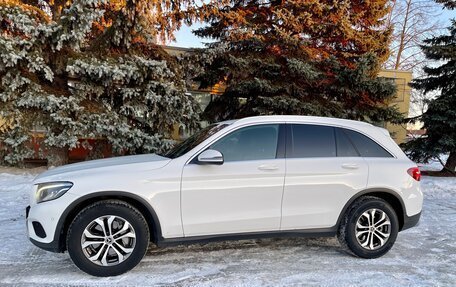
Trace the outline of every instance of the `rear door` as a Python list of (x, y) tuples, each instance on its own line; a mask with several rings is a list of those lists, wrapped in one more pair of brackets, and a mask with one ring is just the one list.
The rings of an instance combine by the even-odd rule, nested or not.
[(287, 124), (286, 172), (282, 210), (281, 230), (320, 228), (325, 228), (334, 226), (345, 203), (356, 193), (366, 187), (368, 176), (368, 166), (366, 162), (359, 154), (342, 129), (336, 127), (313, 124)]

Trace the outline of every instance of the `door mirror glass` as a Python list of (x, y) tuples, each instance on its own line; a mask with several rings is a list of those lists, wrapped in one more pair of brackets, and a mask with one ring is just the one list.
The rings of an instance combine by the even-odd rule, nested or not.
[(198, 163), (201, 164), (217, 164), (219, 165), (223, 164), (224, 160), (222, 153), (221, 153), (218, 151), (213, 149), (209, 149), (204, 151), (198, 156)]

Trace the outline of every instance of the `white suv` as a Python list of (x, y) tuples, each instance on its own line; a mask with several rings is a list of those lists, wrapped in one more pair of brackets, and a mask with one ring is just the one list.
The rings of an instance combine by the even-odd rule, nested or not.
[(365, 258), (376, 258), (388, 252), (400, 231), (416, 225), (420, 217), (423, 198), (419, 185), (420, 171), (406, 156), (390, 137), (386, 130), (361, 122), (328, 118), (296, 116), (260, 116), (219, 123), (211, 125), (179, 144), (167, 154), (128, 156), (68, 165), (47, 171), (37, 177), (34, 181), (30, 205), (27, 209), (27, 224), (30, 240), (39, 247), (56, 252), (68, 251), (72, 260), (82, 270), (95, 276), (112, 276), (128, 271), (140, 262), (151, 241), (159, 246), (215, 240), (292, 236), (337, 236), (342, 246), (355, 255)]

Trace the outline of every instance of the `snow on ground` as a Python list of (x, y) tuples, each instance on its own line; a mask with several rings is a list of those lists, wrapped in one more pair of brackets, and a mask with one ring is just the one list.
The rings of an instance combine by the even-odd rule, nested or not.
[(304, 285), (333, 286), (456, 286), (456, 178), (439, 178), (423, 177), (422, 184), (425, 196), (423, 215), (419, 226), (400, 233), (392, 250), (382, 258), (371, 260), (355, 258), (341, 252), (335, 238), (319, 239), (301, 239), (303, 238), (249, 240), (174, 247), (161, 249), (151, 246), (145, 258), (136, 268), (124, 275), (108, 278), (96, 278), (79, 271), (72, 263), (68, 255), (51, 253), (35, 247), (29, 242), (26, 236), (24, 211), (28, 201), (28, 189), (36, 171), (6, 170), (0, 167), (0, 286), (148, 286), (152, 285), (165, 286), (300, 286)]
[[(421, 164), (419, 163), (418, 165), (420, 169), (420, 170), (425, 171), (423, 170), (430, 171), (438, 171), (442, 170), (443, 166), (441, 162), (436, 159), (432, 159), (426, 164)], [(440, 159), (442, 162), (446, 162), (448, 158), (448, 155), (442, 155), (441, 154)]]

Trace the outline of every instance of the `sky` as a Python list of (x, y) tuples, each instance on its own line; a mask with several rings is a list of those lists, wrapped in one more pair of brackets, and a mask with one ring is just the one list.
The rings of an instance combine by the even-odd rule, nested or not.
[(179, 31), (175, 34), (176, 42), (172, 42), (168, 43), (168, 45), (181, 47), (192, 48), (200, 48), (204, 47), (204, 43), (209, 42), (210, 42), (210, 39), (204, 39), (193, 35), (192, 30), (198, 29), (198, 28), (202, 27), (202, 23), (198, 23), (193, 25), (189, 27), (190, 26), (183, 25)]
[[(184, 24), (181, 29), (175, 34), (176, 40), (177, 41), (173, 42), (167, 43), (168, 45), (173, 46), (191, 48), (200, 48), (204, 47), (204, 43), (211, 42), (211, 40), (209, 39), (200, 38), (192, 34), (192, 30), (202, 27), (203, 24), (199, 23), (193, 25), (189, 27)], [(450, 18), (456, 18), (456, 11), (444, 10), (440, 16), (440, 20), (444, 26), (450, 26)]]

